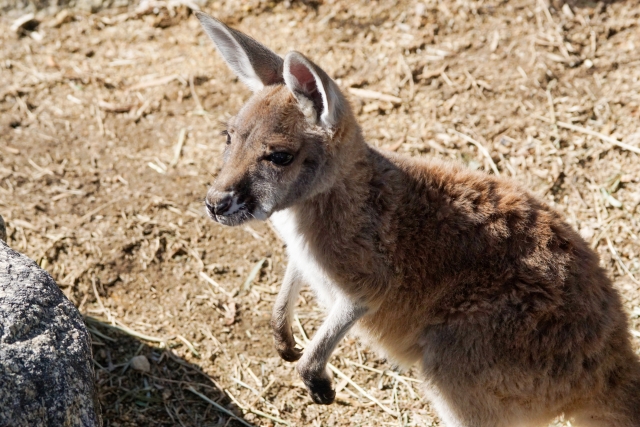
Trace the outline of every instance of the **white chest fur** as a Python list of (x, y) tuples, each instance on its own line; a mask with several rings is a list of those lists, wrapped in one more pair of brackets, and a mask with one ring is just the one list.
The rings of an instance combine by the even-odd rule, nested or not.
[(295, 213), (290, 210), (283, 210), (272, 214), (270, 218), (274, 226), (286, 244), (289, 260), (302, 277), (305, 283), (311, 287), (322, 305), (328, 309), (332, 306), (338, 296), (342, 294), (337, 286), (328, 276), (325, 269), (313, 254), (310, 249), (307, 240), (304, 235), (299, 232), (298, 223)]

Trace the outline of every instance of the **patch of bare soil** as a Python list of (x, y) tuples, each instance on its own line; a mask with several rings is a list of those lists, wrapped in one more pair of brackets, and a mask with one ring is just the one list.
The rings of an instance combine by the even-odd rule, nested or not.
[[(312, 404), (292, 366), (280, 360), (273, 348), (267, 321), (285, 266), (283, 246), (266, 222), (228, 229), (205, 219), (202, 205), (207, 186), (218, 170), (224, 141), (220, 125), (250, 94), (227, 68), (187, 8), (172, 2), (148, 2), (139, 8), (45, 16), (17, 36), (7, 15), (0, 17), (0, 211), (7, 221), (10, 245), (40, 262), (85, 316), (93, 335), (96, 373), (107, 426), (278, 425), (440, 425), (420, 391), (415, 371), (396, 374), (389, 365), (354, 339), (345, 339), (331, 361), (343, 376), (336, 376), (338, 402), (326, 408)], [(636, 1), (547, 3), (542, 0), (474, 1), (274, 2), (211, 1), (204, 9), (284, 54), (288, 49), (302, 50), (328, 71), (350, 97), (370, 143), (411, 155), (455, 158), (473, 167), (512, 177), (559, 209), (596, 249), (622, 294), (640, 350), (640, 8)], [(323, 317), (311, 294), (304, 291), (299, 302), (299, 329), (311, 335)], [(131, 364), (133, 356), (144, 356), (150, 365)]]

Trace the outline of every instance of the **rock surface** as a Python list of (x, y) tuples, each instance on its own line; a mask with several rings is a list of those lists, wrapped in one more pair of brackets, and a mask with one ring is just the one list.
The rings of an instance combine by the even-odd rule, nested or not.
[(51, 276), (30, 259), (10, 249), (4, 242), (0, 240), (0, 426), (23, 427), (66, 426), (101, 426), (98, 401), (95, 388), (89, 335), (80, 314), (72, 303), (64, 296)]

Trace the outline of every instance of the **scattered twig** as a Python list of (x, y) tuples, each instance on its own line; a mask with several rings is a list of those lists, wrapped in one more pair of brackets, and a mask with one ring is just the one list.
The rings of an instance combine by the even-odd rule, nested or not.
[(31, 112), (26, 103), (21, 97), (17, 96), (15, 98), (18, 105), (21, 109), (21, 110), (25, 112), (29, 119), (31, 121), (35, 120), (36, 116)]
[(185, 344), (190, 351), (196, 358), (200, 358), (200, 355), (191, 342), (189, 341), (184, 337), (180, 335), (177, 335), (176, 338), (177, 338)]
[(235, 382), (239, 385), (245, 388), (246, 388), (252, 392), (256, 395), (259, 396), (260, 394), (257, 390), (252, 387), (244, 382), (234, 377), (230, 377), (231, 380)]
[(19, 227), (26, 228), (37, 232), (38, 228), (32, 224), (26, 221), (19, 219), (12, 219), (6, 221), (15, 227)]
[(640, 286), (640, 281), (638, 281), (624, 263), (618, 254), (610, 239), (608, 235), (605, 235), (605, 240), (607, 241), (608, 247), (614, 258), (616, 260), (623, 270), (635, 284)]
[(116, 340), (104, 334), (103, 334), (96, 329), (91, 327), (87, 326), (87, 328), (91, 333), (100, 337), (108, 341), (115, 342)]
[(543, 11), (547, 19), (551, 25), (555, 25), (550, 12), (547, 6), (544, 1), (545, 0), (538, 0), (539, 5), (540, 7)]
[(152, 87), (157, 86), (162, 86), (167, 84), (179, 78), (179, 74), (174, 74), (167, 76), (152, 80), (140, 82), (128, 88), (128, 91), (134, 91), (138, 90)]
[(245, 225), (241, 228), (250, 234), (257, 240), (264, 240), (264, 237), (250, 226), (249, 225)]
[(271, 420), (279, 423), (285, 425), (291, 425), (288, 422), (276, 417), (266, 413), (247, 406), (242, 404), (234, 395), (228, 391), (230, 390), (225, 390), (226, 394), (231, 398), (234, 403), (246, 412), (251, 412), (255, 414)]
[(231, 360), (231, 359), (226, 349), (220, 342), (213, 334), (209, 329), (202, 328), (198, 329), (207, 337), (213, 341), (217, 347), (223, 354), (227, 360)]
[(186, 128), (182, 128), (180, 131), (177, 144), (176, 145), (174, 151), (174, 156), (171, 162), (170, 161), (170, 166), (176, 166), (180, 158), (182, 151), (186, 138), (187, 132)]
[(202, 270), (199, 274), (200, 277), (208, 283), (228, 297), (232, 299), (234, 295), (228, 292), (213, 279), (205, 273)]
[(248, 408), (249, 411), (255, 414), (271, 420), (280, 424), (287, 425), (289, 427), (290, 423), (279, 418), (253, 408)]
[(102, 302), (96, 287), (95, 277), (91, 278), (92, 289), (95, 296), (98, 304), (103, 314), (107, 316), (108, 319), (113, 325), (114, 321), (113, 317), (111, 314), (105, 307)]
[(146, 341), (160, 343), (165, 344), (167, 340), (159, 338), (146, 335), (135, 331), (125, 326), (105, 323), (101, 321), (90, 316), (84, 316), (85, 322), (92, 322), (109, 328), (114, 329), (129, 335)]
[(365, 397), (377, 405), (386, 412), (392, 416), (397, 417), (398, 415), (395, 411), (391, 410), (374, 397), (367, 392), (350, 378), (333, 365), (330, 362), (326, 365), (337, 375), (346, 381), (359, 392)]
[(346, 362), (351, 365), (380, 374), (380, 375), (384, 374), (396, 378), (407, 381), (418, 383), (423, 383), (423, 381), (418, 379), (413, 378), (401, 375), (398, 374), (392, 371), (373, 368), (369, 366), (348, 360)]
[(90, 211), (84, 215), (73, 224), (72, 229), (75, 229), (79, 227), (84, 224), (84, 222), (91, 218), (94, 215), (98, 213), (107, 207), (120, 201), (121, 199), (117, 198), (106, 203)]
[(500, 176), (500, 173), (490, 154), (486, 148), (479, 142), (475, 140), (467, 135), (455, 130), (452, 131), (462, 139), (476, 146), (478, 149), (485, 157), (488, 161), (495, 175)]
[(371, 90), (355, 88), (348, 88), (348, 91), (352, 94), (360, 98), (376, 100), (390, 102), (396, 104), (402, 103), (402, 99), (398, 97)]
[(250, 427), (255, 427), (241, 418), (237, 416), (230, 411), (214, 401), (210, 399), (204, 395), (195, 390), (191, 385), (187, 390), (201, 398), (201, 399), (215, 407), (218, 410), (238, 421), (244, 425)]
[[(151, 104), (152, 100), (148, 99), (143, 102), (143, 103), (141, 107), (133, 114), (132, 119), (135, 123), (136, 122), (144, 115), (148, 108)], [(132, 108), (131, 112), (135, 111)]]
[(52, 171), (48, 169), (42, 167), (38, 165), (30, 158), (28, 159), (28, 163), (42, 175), (54, 175)]
[(400, 60), (399, 58), (400, 63), (403, 68), (406, 75), (402, 82), (408, 81), (410, 86), (410, 90), (408, 101), (412, 101), (415, 95), (415, 85), (412, 71), (410, 67), (407, 63), (404, 55), (400, 54)]
[(190, 89), (192, 96), (193, 97), (197, 107), (197, 111), (204, 111), (204, 110), (197, 94), (196, 89), (195, 91), (194, 79), (193, 75), (189, 75), (189, 83)]
[(101, 112), (99, 108), (95, 108), (95, 116), (98, 124), (99, 134), (100, 136), (104, 136), (105, 134), (104, 124), (102, 118)]
[(491, 52), (495, 52), (497, 49), (499, 45), (500, 39), (500, 32), (497, 30), (495, 30), (493, 34), (493, 35), (490, 46), (490, 50)]
[(592, 239), (590, 247), (595, 250), (599, 243), (605, 235), (610, 227), (614, 224), (613, 221), (620, 218), (625, 214), (619, 213), (608, 218), (606, 222), (602, 224), (602, 228), (596, 237)]
[[(560, 127), (596, 137), (602, 140), (618, 147), (635, 153), (640, 155), (640, 148), (621, 142), (616, 139), (598, 132), (579, 126), (568, 123), (557, 121), (555, 124)], [(536, 118), (548, 121), (539, 116), (536, 116)]]
[(547, 89), (546, 93), (550, 111), (551, 119), (551, 123), (556, 124), (556, 118), (554, 104), (553, 99), (551, 93), (549, 89)]
[(275, 384), (276, 380), (272, 379), (260, 392), (256, 397), (250, 404), (252, 406), (260, 400), (264, 398), (263, 397), (270, 388)]
[(428, 80), (439, 76), (446, 70), (447, 66), (448, 65), (446, 65), (434, 70), (432, 69), (430, 70), (425, 66), (422, 71), (422, 72), (418, 77), (419, 79), (424, 80)]
[(297, 314), (295, 314), (294, 317), (294, 319), (298, 327), (303, 338), (305, 343), (308, 343), (309, 341), (308, 335), (306, 333)]
[(131, 111), (135, 107), (130, 104), (126, 104), (122, 105), (110, 103), (103, 100), (98, 100), (97, 106), (101, 109), (108, 112), (119, 113), (126, 113)]
[(456, 85), (453, 82), (448, 76), (444, 70), (440, 73), (440, 75), (447, 85), (453, 88), (455, 88)]
[(166, 170), (160, 167), (160, 166), (153, 162), (148, 162), (147, 165), (149, 167), (157, 172), (161, 174), (165, 174), (166, 172)]
[(268, 259), (264, 258), (260, 260), (259, 260), (252, 269), (248, 276), (243, 285), (243, 289), (244, 291), (248, 291), (251, 287), (251, 285), (267, 260)]

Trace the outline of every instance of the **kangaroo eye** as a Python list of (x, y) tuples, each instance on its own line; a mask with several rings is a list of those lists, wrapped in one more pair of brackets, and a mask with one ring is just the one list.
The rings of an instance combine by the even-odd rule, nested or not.
[(276, 152), (271, 154), (270, 154), (267, 159), (276, 165), (281, 166), (286, 166), (290, 164), (293, 160), (294, 156), (291, 154), (284, 152)]
[(225, 135), (226, 137), (226, 145), (230, 145), (231, 143), (231, 137), (228, 131), (227, 130), (223, 130), (225, 131), (222, 131), (222, 135)]

